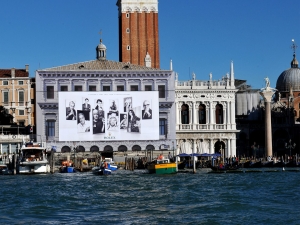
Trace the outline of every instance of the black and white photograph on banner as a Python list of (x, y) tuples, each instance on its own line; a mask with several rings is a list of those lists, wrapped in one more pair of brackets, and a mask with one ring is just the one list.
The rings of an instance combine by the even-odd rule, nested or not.
[(132, 97), (127, 97), (125, 98), (124, 99), (124, 112), (127, 112), (128, 114), (129, 109), (133, 108), (132, 107)]
[(101, 118), (99, 117), (99, 113), (97, 109), (93, 109), (92, 111), (92, 115), (93, 121), (92, 120), (93, 128), (93, 134), (98, 134), (105, 133), (105, 118)]
[(93, 141), (152, 140), (159, 140), (159, 104), (158, 91), (125, 91), (121, 92), (117, 91), (103, 92), (88, 91), (78, 92), (58, 92), (59, 103), (58, 108), (59, 112), (58, 125), (59, 141)]
[(134, 108), (129, 110), (128, 115), (128, 132), (139, 133), (141, 132), (141, 107), (136, 107)]
[(76, 120), (76, 113), (75, 106), (75, 102), (71, 100), (66, 100), (66, 120)]
[(109, 100), (110, 103), (109, 112), (110, 113), (114, 112), (118, 114), (119, 113), (118, 106), (118, 100), (114, 100), (116, 99), (112, 100)]
[(90, 112), (91, 108), (91, 106), (89, 102), (89, 98), (83, 98), (82, 110), (85, 111), (86, 111)]
[(107, 131), (118, 131), (119, 126), (118, 125), (118, 113), (116, 112), (109, 112), (107, 115)]
[(127, 132), (128, 124), (128, 118), (127, 114), (120, 114), (120, 130), (126, 130)]
[(85, 111), (79, 110), (77, 110), (78, 117), (77, 124), (78, 122), (77, 127), (77, 131), (80, 133), (86, 132), (90, 132), (90, 121), (86, 119), (88, 114), (90, 113)]
[(97, 109), (99, 114), (99, 118), (105, 118), (104, 104), (102, 100), (103, 99), (96, 99), (95, 102), (95, 109)]
[(142, 119), (146, 120), (144, 119), (152, 119), (152, 115), (151, 102), (150, 100), (144, 100), (143, 103), (142, 118)]

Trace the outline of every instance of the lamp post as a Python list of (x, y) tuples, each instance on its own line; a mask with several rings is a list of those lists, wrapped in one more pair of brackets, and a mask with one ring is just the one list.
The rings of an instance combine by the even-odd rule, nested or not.
[(294, 149), (296, 145), (296, 143), (293, 143), (293, 145), (291, 140), (290, 138), (289, 143), (285, 143), (285, 146), (287, 150), (288, 148), (290, 152), (289, 156), (291, 157), (291, 149)]

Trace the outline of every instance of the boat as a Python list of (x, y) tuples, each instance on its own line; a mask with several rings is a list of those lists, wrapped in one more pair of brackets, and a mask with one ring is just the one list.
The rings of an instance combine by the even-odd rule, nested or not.
[(112, 173), (112, 171), (110, 169), (96, 166), (97, 167), (93, 167), (92, 169), (92, 173), (95, 175), (111, 175)]
[(112, 159), (113, 158), (105, 158), (106, 163), (107, 161), (108, 169), (112, 171), (116, 171), (118, 168), (118, 167), (114, 162)]
[(152, 174), (154, 173), (157, 174), (169, 174), (176, 173), (176, 170), (177, 166), (175, 162), (170, 162), (169, 159), (164, 159), (160, 160), (156, 160), (152, 162), (147, 165), (147, 169), (151, 175)]
[(184, 161), (178, 164), (178, 169), (184, 169), (186, 166), (186, 162), (184, 159)]
[(73, 162), (71, 160), (67, 160), (65, 161), (64, 162), (63, 160), (62, 165), (59, 170), (61, 174), (62, 173), (72, 173), (76, 172), (75, 168), (73, 166)]
[(219, 165), (215, 166), (213, 166), (209, 167), (211, 168), (213, 172), (219, 172), (234, 171), (239, 169), (240, 167), (239, 165), (235, 164), (236, 165), (224, 164), (220, 163)]
[(40, 144), (36, 144), (29, 142), (31, 143), (26, 143), (22, 146), (21, 151), (21, 155), (19, 163), (19, 173), (22, 174), (38, 174), (49, 173), (50, 171), (50, 165), (47, 156), (46, 148), (44, 147)]
[(9, 167), (5, 164), (1, 164), (0, 167), (0, 175), (11, 175), (12, 173), (12, 171), (7, 168)]

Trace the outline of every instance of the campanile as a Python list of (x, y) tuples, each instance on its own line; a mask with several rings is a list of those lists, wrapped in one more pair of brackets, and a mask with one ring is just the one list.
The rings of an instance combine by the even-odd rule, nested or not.
[(120, 62), (128, 62), (132, 64), (135, 64), (149, 67), (158, 68), (160, 67), (159, 52), (159, 45), (158, 22), (158, 0), (118, 0), (117, 3), (119, 14), (119, 58)]

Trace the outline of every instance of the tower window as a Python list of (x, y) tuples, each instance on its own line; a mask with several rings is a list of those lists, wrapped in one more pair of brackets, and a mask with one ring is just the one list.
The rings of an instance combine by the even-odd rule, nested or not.
[(130, 29), (128, 27), (126, 30), (126, 33), (130, 33)]
[(126, 18), (129, 18), (129, 13), (126, 13)]
[(127, 50), (130, 50), (130, 46), (128, 44), (127, 46)]

